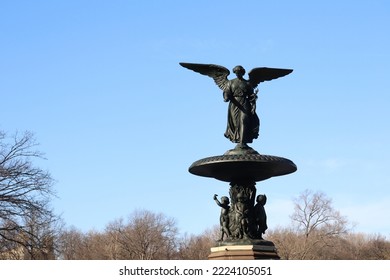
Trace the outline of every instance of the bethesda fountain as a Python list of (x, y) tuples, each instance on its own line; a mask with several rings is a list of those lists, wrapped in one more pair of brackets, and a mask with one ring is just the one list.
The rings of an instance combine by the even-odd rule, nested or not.
[(263, 239), (263, 235), (267, 229), (267, 216), (264, 208), (267, 198), (265, 194), (256, 194), (256, 183), (277, 176), (287, 175), (296, 171), (298, 167), (290, 160), (282, 157), (260, 154), (248, 145), (258, 138), (260, 125), (260, 121), (256, 111), (256, 105), (258, 86), (261, 82), (269, 81), (289, 74), (294, 70), (275, 68), (261, 67), (252, 69), (248, 74), (249, 79), (244, 79), (245, 69), (241, 66), (235, 66), (233, 71), (237, 78), (229, 80), (230, 71), (221, 65), (209, 64), (180, 63), (181, 66), (212, 78), (223, 93), (224, 102), (228, 102), (227, 126), (224, 136), (237, 145), (233, 149), (226, 151), (223, 155), (212, 156), (195, 161), (189, 168), (189, 172), (195, 175), (212, 178), (229, 183), (229, 196), (223, 196), (218, 199), (218, 195), (214, 195), (213, 199), (221, 209), (220, 220), (220, 238), (212, 249), (208, 259), (279, 259), (274, 242)]

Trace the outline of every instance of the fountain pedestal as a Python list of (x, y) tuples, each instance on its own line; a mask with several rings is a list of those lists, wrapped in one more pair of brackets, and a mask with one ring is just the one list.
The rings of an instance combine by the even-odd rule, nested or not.
[(208, 177), (230, 183), (229, 193), (229, 197), (222, 197), (220, 202), (215, 194), (214, 199), (221, 208), (220, 224), (221, 226), (221, 237), (211, 249), (211, 253), (208, 259), (280, 259), (277, 254), (275, 245), (270, 241), (263, 240), (262, 235), (267, 228), (266, 214), (264, 208), (267, 198), (264, 194), (260, 195), (256, 195), (256, 182), (262, 181), (277, 176), (287, 175), (296, 171), (297, 167), (292, 161), (285, 158), (261, 154), (248, 146), (237, 146), (235, 149), (227, 151), (224, 155), (210, 157), (199, 160), (193, 163), (189, 168), (189, 172), (198, 176)]

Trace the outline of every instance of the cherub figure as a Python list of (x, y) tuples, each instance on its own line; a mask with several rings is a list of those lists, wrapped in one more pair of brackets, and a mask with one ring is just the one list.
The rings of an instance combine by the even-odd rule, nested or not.
[(254, 207), (255, 218), (256, 224), (256, 238), (261, 239), (263, 239), (261, 234), (264, 234), (268, 227), (267, 226), (267, 218), (264, 206), (266, 203), (267, 198), (266, 195), (258, 195), (256, 199), (256, 204)]
[(230, 202), (228, 197), (224, 196), (221, 197), (221, 201), (220, 202), (217, 198), (218, 194), (215, 194), (213, 198), (217, 204), (217, 205), (221, 207), (220, 222), (221, 238), (217, 241), (223, 241), (225, 234), (228, 239), (231, 235), (229, 228), (229, 214), (230, 208), (229, 204)]

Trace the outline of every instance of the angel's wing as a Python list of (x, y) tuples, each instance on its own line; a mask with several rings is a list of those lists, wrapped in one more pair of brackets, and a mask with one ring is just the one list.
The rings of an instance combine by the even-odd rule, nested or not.
[(248, 74), (249, 78), (249, 81), (253, 88), (257, 87), (257, 85), (261, 82), (268, 81), (282, 77), (289, 74), (294, 70), (290, 69), (285, 69), (273, 68), (261, 67), (259, 68), (255, 68), (251, 70)]
[(201, 74), (206, 75), (212, 78), (221, 90), (225, 91), (226, 88), (228, 83), (228, 79), (227, 78), (230, 73), (230, 71), (226, 68), (225, 67), (213, 64), (207, 64), (185, 63), (180, 63), (180, 65), (186, 68), (194, 71)]

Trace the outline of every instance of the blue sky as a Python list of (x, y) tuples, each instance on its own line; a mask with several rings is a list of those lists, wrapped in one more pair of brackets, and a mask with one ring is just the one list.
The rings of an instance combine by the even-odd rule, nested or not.
[(306, 189), (321, 191), (333, 199), (333, 206), (355, 224), (355, 231), (390, 235), (390, 147), (389, 121), (390, 117), (390, 37), (387, 32), (390, 25), (390, 2), (384, 0), (354, 1), (127, 1), (19, 1), (3, 1), (0, 5), (0, 92), (1, 98), (0, 129), (8, 132), (32, 130), (48, 160), (36, 162), (40, 166), (49, 170), (55, 179), (58, 198), (52, 202), (56, 212), (62, 214), (66, 223), (82, 230), (101, 230), (111, 221), (128, 215), (136, 209), (146, 209), (175, 218), (181, 232), (198, 233), (218, 223), (219, 211), (212, 198), (215, 193), (221, 196), (228, 194), (228, 184), (188, 173), (188, 167), (198, 159), (221, 154), (235, 146), (222, 136), (226, 125), (227, 104), (211, 79), (180, 67), (178, 62), (212, 63), (222, 65), (230, 69), (240, 63), (248, 70), (263, 66), (295, 69), (292, 74), (277, 80), (261, 84), (257, 108), (261, 120), (260, 137), (251, 146), (261, 153), (289, 158), (297, 165), (298, 171), (290, 175), (273, 178), (257, 184), (258, 193), (265, 193), (269, 199), (266, 206), (269, 228), (287, 225), (292, 211), (292, 199)]

